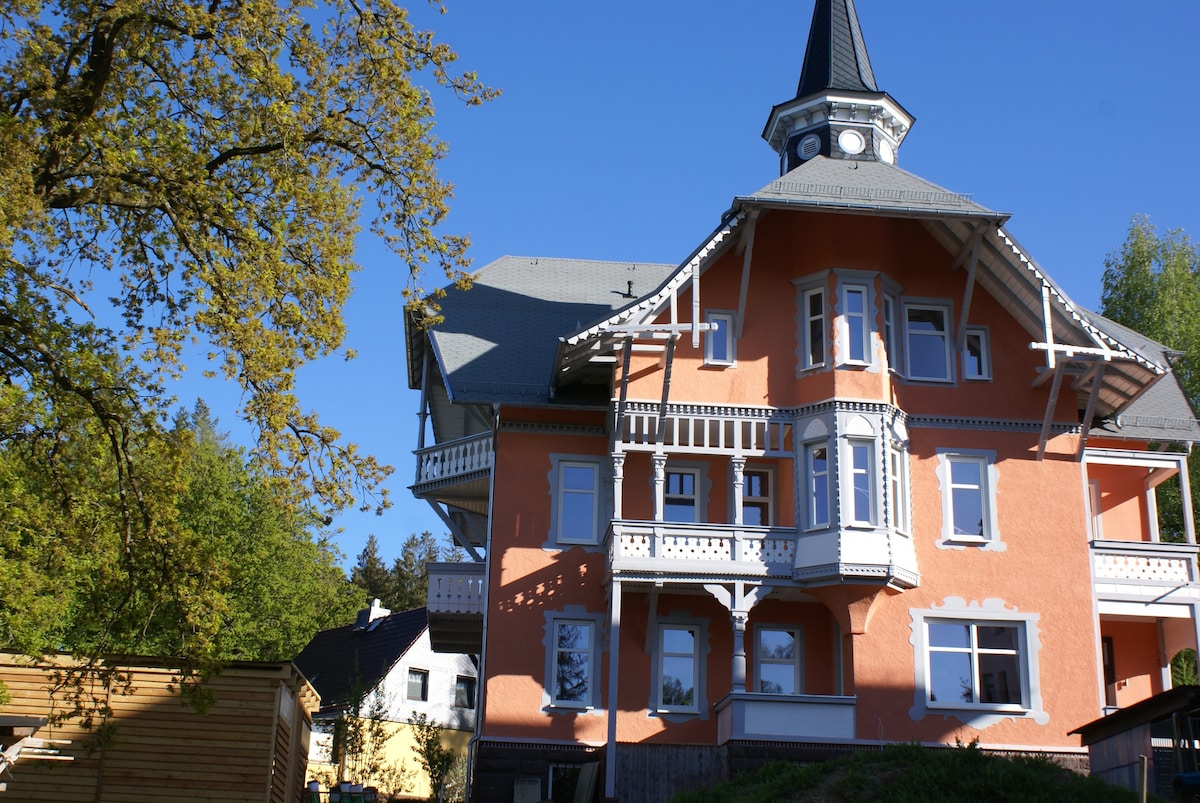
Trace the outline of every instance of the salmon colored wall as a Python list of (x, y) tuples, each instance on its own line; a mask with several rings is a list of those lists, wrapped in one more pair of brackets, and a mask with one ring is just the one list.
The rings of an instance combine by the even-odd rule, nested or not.
[(1157, 623), (1151, 622), (1112, 620), (1101, 620), (1101, 635), (1113, 639), (1114, 666), (1117, 690), (1116, 704), (1121, 707), (1126, 707), (1163, 691), (1162, 667), (1166, 660), (1162, 654)]
[(1090, 464), (1087, 470), (1088, 480), (1098, 480), (1100, 489), (1102, 538), (1109, 540), (1148, 541), (1149, 537), (1148, 521), (1149, 517), (1145, 486), (1147, 471), (1139, 467), (1096, 464)]
[(747, 689), (753, 691), (752, 680), (755, 676), (754, 629), (761, 624), (780, 625), (800, 625), (803, 629), (803, 674), (804, 686), (801, 693), (831, 695), (836, 693), (836, 642), (839, 638), (834, 621), (827, 609), (818, 603), (765, 600), (752, 610), (745, 638), (745, 646), (748, 659), (747, 678)]
[[(839, 268), (886, 273), (903, 286), (904, 296), (949, 300), (956, 326), (965, 288), (965, 271), (949, 269), (952, 259), (917, 222), (820, 214), (790, 215), (772, 211), (758, 223), (745, 332), (737, 344), (736, 368), (706, 368), (687, 335), (678, 342), (670, 392), (671, 401), (792, 407), (833, 398), (888, 400), (914, 415), (1032, 421), (1022, 432), (910, 427), (913, 537), (922, 583), (914, 590), (880, 593), (863, 634), (843, 636), (849, 673), (846, 694), (857, 694), (858, 734), (863, 738), (981, 741), (990, 744), (1079, 746), (1068, 731), (1097, 717), (1101, 701), (1081, 465), (1076, 460), (1077, 436), (1051, 437), (1044, 460), (1034, 460), (1049, 386), (1031, 386), (1044, 356), (1027, 348), (1031, 339), (983, 289), (976, 286), (968, 323), (990, 327), (993, 382), (907, 383), (882, 370), (838, 369), (796, 374), (796, 291), (792, 279)], [(607, 439), (500, 432), (493, 501), (485, 734), (492, 737), (604, 741), (607, 726), (603, 715), (546, 713), (541, 709), (546, 660), (540, 647), (546, 612), (573, 606), (596, 615), (606, 613), (605, 560), (599, 549), (545, 549), (550, 521), (549, 452), (605, 455)], [(978, 605), (999, 598), (1012, 610), (1037, 614), (1042, 699), (1050, 723), (1006, 719), (979, 732), (942, 713), (912, 720), (914, 673), (911, 610), (939, 607), (950, 596)], [(995, 450), (999, 477), (996, 500), (1003, 551), (939, 549), (942, 520), (936, 449), (951, 447)], [(650, 595), (628, 591), (622, 607), (619, 725), (621, 741), (710, 742), (715, 738), (715, 716), (671, 719), (646, 714), (653, 674), (646, 632)], [(707, 595), (672, 595), (665, 590), (658, 598), (657, 613), (682, 612), (709, 621), (708, 706), (729, 691), (731, 635), (728, 613)], [(804, 622), (807, 645), (834, 640), (831, 618), (811, 604), (767, 601), (754, 610), (750, 621)], [(730, 250), (702, 276), (702, 309), (736, 309), (743, 257)], [(646, 455), (630, 454), (625, 464), (624, 509), (626, 518), (651, 518), (650, 463)], [(628, 398), (657, 401), (662, 395), (663, 367), (655, 356), (634, 355)], [(728, 463), (724, 458), (709, 460), (709, 521), (728, 521)], [(832, 667), (819, 650), (807, 649), (805, 670), (810, 692), (836, 688)], [(781, 522), (792, 523), (789, 468), (776, 473)], [(1075, 395), (1067, 390), (1057, 401), (1055, 420), (1075, 421)], [(684, 321), (692, 314), (686, 292), (677, 307)], [(596, 682), (607, 691), (605, 655)]]
[[(800, 216), (769, 213), (757, 225), (744, 331), (736, 346), (737, 366), (730, 368), (703, 366), (703, 342), (695, 349), (688, 334), (677, 341), (669, 394), (672, 401), (793, 407), (837, 397), (891, 401), (904, 409), (928, 414), (1042, 420), (1049, 387), (1031, 387), (1038, 366), (1045, 364), (1042, 354), (1027, 348), (1032, 339), (985, 290), (975, 288), (967, 324), (989, 328), (994, 380), (981, 382), (961, 380), (961, 364), (954, 369), (959, 381), (951, 384), (894, 382), (888, 371), (843, 367), (833, 370), (815, 369), (797, 378), (797, 293), (792, 281), (823, 271), (841, 269), (878, 272), (900, 283), (905, 297), (950, 301), (953, 326), (957, 326), (966, 285), (966, 272), (949, 269), (953, 259), (916, 221), (815, 214)], [(701, 279), (701, 309), (737, 310), (743, 257), (732, 249), (706, 270)], [(664, 375), (661, 356), (635, 355), (631, 363), (629, 399), (660, 400)], [(1056, 420), (1076, 420), (1074, 394), (1061, 393), (1056, 408)], [(681, 322), (691, 321), (690, 285), (680, 296), (676, 311)], [(876, 330), (881, 332), (882, 282), (875, 280)], [(836, 278), (831, 271), (827, 284), (829, 301), (835, 298)], [(829, 315), (827, 337), (832, 344), (836, 329), (833, 315)], [(875, 349), (883, 365), (883, 344), (876, 339)]]
[[(519, 633), (520, 637), (488, 637), (484, 707), (485, 734), (492, 736), (557, 740), (603, 741), (606, 733), (605, 717), (592, 713), (544, 713), (542, 699), (547, 663), (541, 644), (548, 612), (575, 611), (607, 615), (604, 555), (597, 549), (544, 549), (550, 534), (550, 454), (607, 455), (607, 440), (602, 437), (540, 435), (505, 431), (499, 434), (496, 454), (489, 583), (488, 622), (493, 631)], [(596, 681), (604, 689), (605, 662), (601, 660)]]
[[(862, 737), (913, 738), (941, 742), (978, 738), (985, 743), (1078, 746), (1078, 739), (1066, 733), (1098, 716), (1100, 695), (1089, 564), (1080, 465), (1071, 459), (1076, 441), (1065, 436), (1053, 439), (1043, 462), (1031, 460), (1038, 433), (979, 432), (915, 428), (911, 430), (911, 476), (914, 537), (921, 582), (918, 588), (879, 597), (865, 634), (853, 636), (854, 693), (858, 696), (858, 731)], [(908, 712), (913, 707), (914, 659), (911, 610), (939, 608), (948, 596), (978, 604), (989, 598), (1002, 599), (1010, 610), (1038, 614), (1040, 679), (1043, 704), (1051, 719), (1044, 727), (1029, 719), (1006, 720), (978, 732), (953, 716), (931, 713), (915, 723)], [(996, 502), (1003, 551), (940, 549), (935, 545), (941, 534), (941, 496), (936, 475), (936, 449), (956, 447), (995, 450), (998, 475)]]

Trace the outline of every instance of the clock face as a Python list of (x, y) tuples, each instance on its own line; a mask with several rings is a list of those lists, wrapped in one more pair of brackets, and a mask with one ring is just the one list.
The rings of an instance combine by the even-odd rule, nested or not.
[(865, 148), (866, 144), (864, 137), (857, 131), (852, 129), (848, 129), (841, 132), (838, 137), (838, 144), (842, 151), (851, 155), (856, 155), (862, 153)]

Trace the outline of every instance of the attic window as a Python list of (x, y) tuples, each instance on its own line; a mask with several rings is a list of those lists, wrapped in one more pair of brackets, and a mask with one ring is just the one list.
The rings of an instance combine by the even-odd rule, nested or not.
[(412, 701), (428, 701), (428, 671), (417, 669), (409, 669), (408, 680), (406, 694), (406, 699)]

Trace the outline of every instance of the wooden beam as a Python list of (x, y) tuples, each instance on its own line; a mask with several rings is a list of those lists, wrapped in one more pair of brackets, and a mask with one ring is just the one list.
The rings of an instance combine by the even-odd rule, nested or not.
[(747, 302), (754, 241), (758, 216), (758, 210), (753, 210), (750, 214), (749, 227), (743, 239), (745, 245), (738, 306), (736, 314), (734, 335), (735, 339), (741, 338), (743, 333), (746, 306)]
[(967, 267), (967, 277), (956, 337), (956, 352), (961, 353), (965, 345), (965, 331), (972, 301), (975, 279), (983, 233), (983, 225), (975, 229), (971, 239), (971, 254)]
[(660, 447), (664, 444), (666, 411), (669, 398), (669, 392), (676, 339), (668, 341), (666, 352), (662, 394), (656, 433), (656, 445)]
[(1081, 458), (1085, 449), (1096, 404), (1102, 384), (1104, 369), (1104, 363), (1098, 363), (1096, 367), (1086, 373), (1085, 376), (1093, 375), (1093, 382), (1084, 413), (1081, 430), (1081, 435), (1077, 452), (1077, 458)]
[(1061, 362), (1055, 371), (1041, 430), (1036, 457), (1038, 461), (1043, 460), (1048, 439), (1048, 435), (1062, 379), (1066, 364)]

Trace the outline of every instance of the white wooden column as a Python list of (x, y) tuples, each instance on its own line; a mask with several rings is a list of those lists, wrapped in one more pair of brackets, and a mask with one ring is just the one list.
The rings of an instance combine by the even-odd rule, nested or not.
[(749, 611), (736, 610), (731, 612), (731, 620), (733, 627), (732, 685), (732, 692), (746, 692), (746, 679), (747, 663), (744, 642), (746, 624)]
[(744, 457), (735, 457), (730, 460), (733, 473), (733, 524), (741, 526), (744, 522), (743, 494), (744, 482), (744, 472), (746, 461)]
[(623, 518), (623, 465), (625, 458), (625, 453), (619, 452), (611, 455), (612, 465), (613, 516), (614, 519), (619, 520)]
[(617, 742), (617, 727), (619, 679), (619, 653), (622, 588), (620, 582), (614, 579), (611, 584), (609, 599), (609, 626), (608, 641), (609, 655), (607, 705), (607, 740), (605, 752), (605, 798), (616, 798)]
[(653, 483), (654, 521), (659, 522), (664, 521), (665, 513), (665, 469), (667, 458), (665, 454), (660, 453), (652, 455), (653, 475)]

